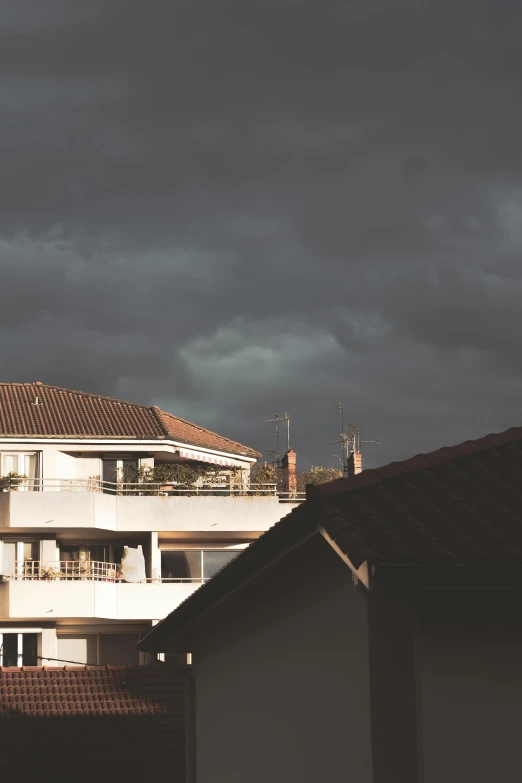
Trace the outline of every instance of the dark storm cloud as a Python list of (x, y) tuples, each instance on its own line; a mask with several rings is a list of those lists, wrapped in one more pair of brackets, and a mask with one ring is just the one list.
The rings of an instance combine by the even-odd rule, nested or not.
[(262, 449), (272, 446), (272, 434), (263, 421), (276, 411), (291, 413), (294, 444), (304, 464), (335, 459), (326, 445), (338, 431), (335, 405), (340, 398), (368, 438), (383, 437), (383, 446), (367, 446), (367, 461), (374, 464), (519, 423), (522, 393), (520, 296), (522, 287), (522, 103), (522, 13), (514, 1), (406, 0), (215, 2), (107, 0), (89, 3), (20, 1), (7, 13), (0, 11), (0, 329), (4, 380), (40, 380), (157, 404)]

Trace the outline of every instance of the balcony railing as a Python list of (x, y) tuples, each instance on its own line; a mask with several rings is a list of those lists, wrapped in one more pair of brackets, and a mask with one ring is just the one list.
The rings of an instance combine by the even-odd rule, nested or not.
[(9, 576), (9, 580), (84, 580), (113, 582), (120, 581), (119, 570), (117, 564), (97, 561), (16, 561)]
[(249, 497), (270, 496), (279, 498), (280, 502), (289, 502), (294, 503), (303, 501), (306, 497), (304, 492), (280, 492), (275, 483), (253, 483), (235, 486), (221, 482), (206, 483), (199, 486), (195, 485), (190, 486), (176, 483), (120, 482), (109, 482), (96, 478), (28, 478), (3, 491), (55, 491), (78, 492), (98, 492), (111, 495), (150, 496), (184, 496), (188, 497), (201, 496)]
[[(98, 561), (38, 561), (15, 561), (10, 574), (6, 577), (10, 581), (26, 581), (83, 580), (113, 582), (126, 582), (120, 575), (121, 567), (116, 564)], [(157, 577), (139, 580), (144, 583), (188, 583), (201, 584), (209, 580), (208, 578), (200, 577)]]

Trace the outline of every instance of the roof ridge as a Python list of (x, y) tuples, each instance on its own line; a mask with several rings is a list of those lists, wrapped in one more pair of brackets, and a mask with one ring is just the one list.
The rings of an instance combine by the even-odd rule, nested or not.
[(475, 454), (479, 454), (522, 439), (522, 427), (512, 427), (500, 433), (491, 433), (475, 440), (467, 440), (453, 446), (445, 446), (430, 452), (417, 454), (404, 460), (395, 461), (374, 469), (367, 469), (354, 476), (340, 478), (322, 485), (313, 486), (312, 499), (321, 499), (336, 496), (343, 493), (360, 490), (368, 486), (373, 486), (409, 474), (413, 474)]
[(156, 410), (160, 411), (164, 415), (168, 416), (176, 420), (193, 427), (201, 431), (215, 436), (220, 438), (220, 439), (236, 445), (242, 446), (247, 449), (251, 451), (256, 451), (250, 447), (248, 447), (238, 441), (236, 441), (213, 431), (209, 429), (196, 424), (195, 423), (178, 416), (167, 411), (164, 411), (156, 406)]
[(49, 384), (45, 384), (37, 381), (35, 382), (20, 382), (18, 383), (0, 382), (0, 387), (9, 387), (18, 386), (22, 387), (35, 386), (39, 389), (49, 389), (77, 395), (81, 397), (86, 397), (100, 399), (134, 407), (145, 409), (152, 409), (153, 406), (143, 403), (134, 402), (92, 392), (87, 392)]

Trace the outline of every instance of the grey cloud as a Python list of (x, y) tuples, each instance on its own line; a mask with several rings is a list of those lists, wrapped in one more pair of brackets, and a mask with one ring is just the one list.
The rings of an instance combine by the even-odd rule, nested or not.
[(335, 460), (327, 445), (338, 429), (335, 404), (341, 399), (368, 437), (383, 437), (383, 445), (366, 447), (370, 465), (519, 423), (521, 390), (519, 290), (522, 243), (521, 11), (507, 0), (417, 0), (314, 1), (286, 0), (169, 3), (165, 0), (93, 0), (89, 3), (25, 1), (0, 20), (0, 140), (2, 147), (0, 190), (0, 328), (3, 380), (41, 380), (159, 404), (263, 450), (272, 446), (271, 430), (263, 421), (276, 411), (291, 413), (294, 444), (305, 463)]

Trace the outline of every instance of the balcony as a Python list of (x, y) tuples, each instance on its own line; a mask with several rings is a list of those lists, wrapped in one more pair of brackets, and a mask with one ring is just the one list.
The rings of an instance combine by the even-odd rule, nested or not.
[(119, 576), (119, 567), (115, 564), (90, 561), (80, 562), (76, 561), (48, 562), (16, 562), (10, 577), (4, 577), (0, 589), (0, 619), (55, 620), (73, 618), (93, 618), (119, 620), (156, 620), (165, 617), (203, 583), (203, 579), (188, 579), (148, 580), (138, 583), (124, 583)]
[(94, 479), (29, 479), (17, 490), (0, 492), (0, 528), (42, 528), (47, 530), (69, 528), (91, 528), (122, 532), (202, 531), (217, 532), (265, 531), (291, 511), (294, 506), (304, 500), (304, 493), (277, 493), (274, 484), (254, 484), (238, 487), (211, 484), (199, 487), (185, 487), (178, 485), (111, 484)]

